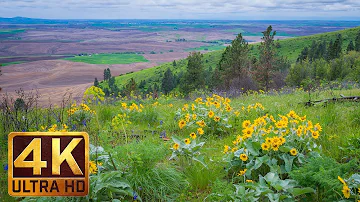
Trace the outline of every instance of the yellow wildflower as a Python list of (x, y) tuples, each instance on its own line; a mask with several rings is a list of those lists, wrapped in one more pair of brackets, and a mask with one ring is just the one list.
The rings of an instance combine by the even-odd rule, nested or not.
[(174, 149), (177, 150), (179, 149), (179, 144), (175, 143), (173, 146)]
[(215, 115), (214, 112), (210, 110), (208, 113), (209, 118), (211, 118)]
[(98, 170), (96, 163), (94, 161), (90, 161), (89, 164), (89, 172), (92, 174), (96, 174)]
[(261, 147), (263, 148), (261, 149), (266, 151), (269, 150), (270, 146), (270, 145), (266, 143), (262, 143)]
[(198, 128), (197, 131), (199, 135), (203, 135), (204, 134), (204, 130), (202, 128)]
[(350, 196), (350, 190), (348, 186), (346, 185), (344, 185), (342, 191), (342, 192), (344, 195), (344, 197), (348, 199)]
[(196, 139), (196, 135), (193, 131), (190, 135), (190, 136), (192, 139)]
[(317, 131), (312, 131), (312, 136), (315, 140), (316, 139), (319, 137), (319, 132)]
[(178, 124), (180, 129), (182, 129), (185, 125), (186, 127), (186, 121), (182, 120), (180, 120)]
[(223, 153), (227, 153), (229, 151), (230, 147), (228, 145), (224, 145), (224, 148)]
[(190, 144), (191, 142), (192, 141), (188, 138), (187, 138), (184, 140), (185, 144)]
[(344, 185), (346, 185), (346, 182), (339, 176), (338, 175), (338, 180)]
[(242, 127), (245, 128), (249, 127), (251, 123), (249, 120), (246, 120), (242, 123)]
[(202, 121), (197, 121), (196, 124), (197, 124), (201, 127), (204, 127), (206, 125), (204, 121), (205, 120), (200, 120)]
[(243, 154), (240, 155), (240, 159), (243, 161), (247, 161), (248, 160), (248, 156), (247, 155), (243, 153)]
[(236, 175), (241, 176), (245, 175), (245, 174), (247, 170), (248, 169), (243, 169), (245, 170), (240, 170), (238, 174)]
[(290, 151), (290, 153), (292, 156), (296, 156), (297, 154), (297, 150), (294, 148), (293, 147)]
[(193, 113), (192, 118), (194, 121), (197, 117), (197, 115), (195, 114), (194, 115)]

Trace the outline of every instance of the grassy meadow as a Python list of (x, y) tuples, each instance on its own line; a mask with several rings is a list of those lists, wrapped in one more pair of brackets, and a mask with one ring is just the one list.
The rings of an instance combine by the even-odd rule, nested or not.
[[(37, 125), (31, 125), (26, 131), (85, 131), (89, 133), (91, 146), (90, 159), (91, 178), (90, 193), (86, 198), (58, 198), (57, 201), (115, 201), (119, 199), (123, 201), (246, 201), (277, 199), (283, 201), (346, 201), (342, 191), (343, 186), (338, 176), (345, 179), (351, 189), (349, 202), (359, 199), (359, 194), (356, 189), (360, 184), (352, 184), (347, 178), (359, 171), (360, 131), (360, 113), (359, 102), (337, 102), (321, 103), (308, 107), (303, 104), (309, 100), (318, 100), (335, 97), (360, 95), (360, 89), (349, 85), (346, 89), (338, 88), (323, 88), (309, 93), (299, 89), (285, 89), (269, 93), (259, 92), (249, 92), (235, 98), (229, 98), (213, 95), (200, 94), (189, 99), (183, 99), (176, 95), (164, 96), (154, 99), (149, 95), (145, 98), (133, 97), (104, 100), (96, 87), (92, 94), (101, 104), (86, 99), (85, 104), (68, 104), (66, 108), (54, 107), (52, 113), (48, 110), (36, 109), (37, 116), (44, 116)], [(7, 193), (7, 131), (13, 128), (2, 128), (1, 148), (0, 152), (2, 168), (0, 172), (0, 198), (5, 201), (18, 201), (23, 199), (9, 197)], [(280, 147), (274, 146), (269, 150), (260, 145), (261, 141), (277, 137), (286, 138)], [(312, 178), (302, 179), (300, 173), (314, 173)], [(50, 200), (49, 198), (28, 198), (23, 201), (37, 201)], [(302, 126), (306, 128), (303, 134), (295, 135)], [(247, 131), (251, 131), (252, 135), (246, 138)], [(266, 126), (260, 127), (262, 121), (266, 122)], [(280, 178), (273, 177), (274, 173), (278, 173)], [(59, 117), (61, 110), (67, 113)], [(3, 113), (0, 118), (5, 123)], [(321, 166), (315, 162), (324, 162)], [(288, 126), (279, 126), (276, 124), (284, 124)], [(299, 128), (294, 128), (297, 123)], [(244, 154), (248, 155), (243, 159)]]
[(149, 61), (144, 58), (144, 56), (136, 54), (117, 54), (113, 53), (115, 54), (93, 54), (91, 55), (77, 56), (64, 59), (67, 60), (75, 62), (82, 62), (92, 64), (128, 64), (142, 62), (147, 62)]

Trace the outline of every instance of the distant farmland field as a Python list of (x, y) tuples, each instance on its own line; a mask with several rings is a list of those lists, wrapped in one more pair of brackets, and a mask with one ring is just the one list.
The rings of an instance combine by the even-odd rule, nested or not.
[(82, 62), (92, 64), (128, 64), (142, 62), (148, 62), (148, 60), (144, 58), (144, 56), (136, 54), (93, 54), (95, 55), (91, 55), (77, 56), (69, 58), (65, 58), (65, 60), (67, 60), (75, 62)]

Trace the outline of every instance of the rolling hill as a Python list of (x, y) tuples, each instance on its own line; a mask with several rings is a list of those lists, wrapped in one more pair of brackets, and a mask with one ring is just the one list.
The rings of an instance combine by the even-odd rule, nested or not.
[[(360, 27), (356, 27), (339, 31), (325, 33), (307, 36), (279, 40), (280, 46), (278, 49), (279, 54), (286, 57), (293, 63), (295, 62), (298, 56), (304, 47), (310, 46), (313, 40), (317, 41), (324, 40), (328, 42), (333, 39), (333, 42), (340, 33), (343, 39), (343, 45), (342, 43), (343, 50), (345, 50), (350, 40), (354, 41), (357, 33), (360, 32)], [(162, 77), (167, 68), (169, 68), (176, 74), (186, 69), (186, 59), (176, 61), (177, 65), (175, 66), (171, 63), (165, 63), (155, 67), (138, 71), (138, 72), (127, 73), (127, 74), (116, 77), (116, 84), (120, 87), (127, 83), (129, 79), (134, 78), (138, 84), (141, 80), (146, 80), (147, 84), (152, 84), (161, 82)], [(203, 58), (205, 69), (214, 69), (218, 63), (221, 57), (223, 50), (213, 51), (214, 52), (205, 53)], [(251, 49), (250, 54), (256, 56), (258, 53), (258, 48), (259, 44), (251, 44), (250, 47)]]

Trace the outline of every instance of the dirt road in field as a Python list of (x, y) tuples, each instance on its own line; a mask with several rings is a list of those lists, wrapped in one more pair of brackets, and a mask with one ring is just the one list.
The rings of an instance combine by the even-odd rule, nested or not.
[(0, 87), (2, 87), (2, 93), (6, 93), (14, 94), (15, 91), (21, 88), (28, 92), (32, 90), (38, 90), (41, 96), (40, 103), (46, 103), (50, 99), (52, 103), (57, 103), (61, 101), (65, 93), (71, 93), (73, 98), (77, 100), (80, 100), (86, 88), (92, 85), (96, 76), (101, 81), (103, 77), (103, 70), (106, 68), (110, 68), (112, 75), (116, 76), (122, 74), (133, 71), (137, 71), (157, 65), (157, 63), (153, 62), (128, 64), (106, 65), (98, 65), (73, 62), (62, 60), (47, 60), (43, 61), (38, 61), (1, 67), (3, 75), (0, 78)]

